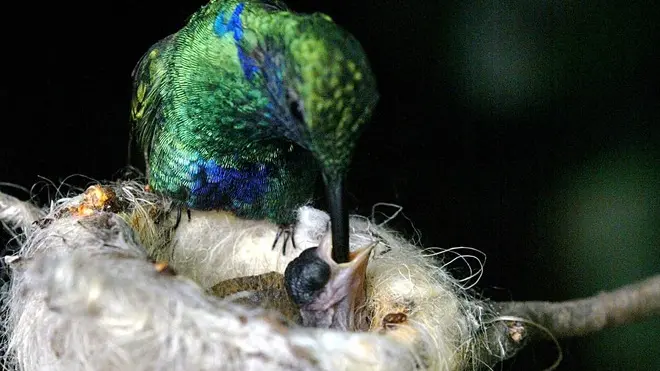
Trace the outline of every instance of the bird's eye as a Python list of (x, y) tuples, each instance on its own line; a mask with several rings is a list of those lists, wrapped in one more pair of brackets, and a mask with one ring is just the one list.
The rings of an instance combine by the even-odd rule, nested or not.
[(289, 105), (289, 109), (292, 116), (298, 121), (304, 121), (304, 117), (301, 106), (297, 100), (292, 100)]

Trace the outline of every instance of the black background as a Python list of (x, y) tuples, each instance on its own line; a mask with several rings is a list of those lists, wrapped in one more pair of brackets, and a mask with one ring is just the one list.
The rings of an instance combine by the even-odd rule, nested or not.
[[(629, 2), (619, 5), (614, 1), (596, 3), (520, 1), (501, 2), (373, 1), (327, 1), (288, 1), (290, 8), (302, 12), (323, 11), (361, 40), (377, 76), (381, 98), (372, 123), (361, 138), (348, 181), (352, 211), (368, 215), (374, 202), (396, 202), (421, 234), (422, 246), (471, 246), (488, 254), (484, 273), (476, 292), (498, 300), (565, 300), (613, 288), (659, 272), (660, 220), (660, 97), (658, 5)], [(150, 44), (180, 28), (203, 1), (166, 2), (147, 0), (138, 2), (34, 3), (3, 4), (2, 53), (3, 69), (0, 87), (0, 180), (29, 187), (44, 177), (57, 183), (73, 173), (96, 179), (111, 179), (126, 165), (131, 70)], [(652, 370), (659, 366), (660, 322), (656, 319), (623, 329), (608, 330), (586, 338), (561, 341), (565, 359), (559, 369)], [(503, 365), (504, 370), (542, 369), (552, 363), (556, 353), (551, 343), (538, 343)], [(400, 217), (392, 226), (414, 238), (410, 222)], [(90, 179), (75, 176), (66, 182), (83, 187)], [(468, 271), (458, 264), (452, 270), (458, 277)], [(24, 193), (4, 187), (4, 191), (26, 198)]]

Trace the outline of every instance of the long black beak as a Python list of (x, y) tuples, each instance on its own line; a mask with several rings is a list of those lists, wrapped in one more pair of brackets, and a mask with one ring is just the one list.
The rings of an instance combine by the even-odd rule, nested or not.
[(332, 257), (335, 262), (339, 264), (344, 263), (349, 261), (349, 233), (348, 212), (345, 205), (344, 188), (344, 175), (330, 176), (323, 174), (331, 222), (332, 242)]

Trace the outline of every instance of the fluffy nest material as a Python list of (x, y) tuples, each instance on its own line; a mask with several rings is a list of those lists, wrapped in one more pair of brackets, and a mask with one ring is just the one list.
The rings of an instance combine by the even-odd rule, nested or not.
[(468, 295), (464, 283), (448, 274), (441, 264), (458, 257), (455, 250), (422, 250), (371, 219), (354, 215), (350, 220), (352, 250), (377, 240), (378, 244), (368, 262), (366, 282), (367, 311), (370, 324), (368, 332), (346, 332), (302, 327), (295, 322), (297, 313), (283, 289), (282, 275), (288, 263), (305, 249), (316, 245), (328, 231), (328, 214), (308, 206), (300, 208), (294, 236), (297, 248), (272, 247), (278, 227), (270, 222), (241, 220), (223, 212), (193, 212), (189, 221), (185, 211), (175, 229), (177, 209), (172, 210), (170, 201), (150, 192), (140, 183), (132, 181), (93, 186), (74, 197), (60, 199), (45, 210), (31, 209), (13, 227), (21, 230), (19, 254), (4, 258), (11, 271), (11, 283), (5, 294), (6, 368), (22, 370), (372, 370), (469, 370), (490, 366), (505, 354), (490, 338), (485, 324), (493, 317), (486, 304)]

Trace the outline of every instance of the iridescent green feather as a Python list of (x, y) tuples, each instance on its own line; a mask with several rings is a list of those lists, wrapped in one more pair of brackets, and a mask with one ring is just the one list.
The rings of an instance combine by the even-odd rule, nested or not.
[[(166, 193), (194, 208), (221, 208), (249, 218), (267, 218), (280, 223), (292, 222), (294, 209), (313, 198), (314, 181), (322, 171), (326, 176), (339, 178), (346, 172), (360, 130), (366, 122), (377, 100), (375, 82), (361, 46), (352, 36), (338, 27), (326, 16), (321, 14), (303, 15), (290, 12), (280, 2), (218, 1), (210, 2), (191, 17), (184, 28), (154, 45), (142, 58), (134, 73), (135, 84), (132, 111), (135, 134), (147, 160), (149, 181), (154, 190)], [(247, 74), (246, 64), (256, 72)]]

